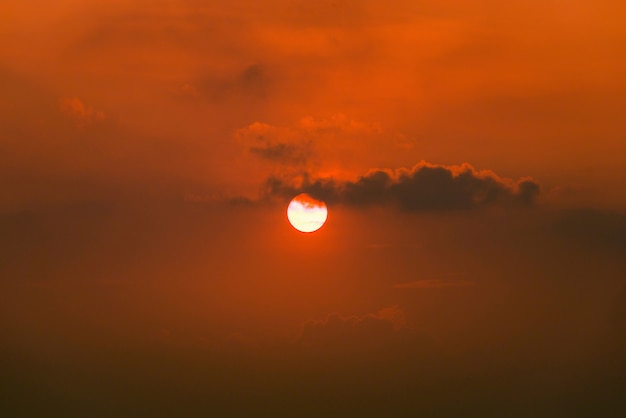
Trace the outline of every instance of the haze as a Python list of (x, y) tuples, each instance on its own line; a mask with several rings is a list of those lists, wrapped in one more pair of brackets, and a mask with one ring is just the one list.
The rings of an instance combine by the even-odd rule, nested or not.
[[(0, 6), (0, 413), (12, 417), (243, 417), (411, 417), (622, 417), (626, 411), (626, 114), (626, 5), (617, 1), (402, 1), (146, 1), (5, 1)], [(328, 203), (329, 221), (317, 232), (301, 235), (289, 225), (285, 213), (289, 200), (302, 192)]]

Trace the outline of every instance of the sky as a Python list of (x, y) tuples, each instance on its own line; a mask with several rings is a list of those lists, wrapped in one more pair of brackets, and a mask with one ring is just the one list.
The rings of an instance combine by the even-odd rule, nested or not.
[[(614, 0), (539, 1), (277, 0), (258, 1), (138, 0), (6, 0), (0, 3), (0, 296), (0, 411), (3, 416), (98, 417), (322, 417), (622, 417), (626, 411), (626, 160), (626, 5)], [(299, 193), (307, 193), (328, 205), (328, 221), (318, 232), (298, 233), (287, 221), (287, 203)]]

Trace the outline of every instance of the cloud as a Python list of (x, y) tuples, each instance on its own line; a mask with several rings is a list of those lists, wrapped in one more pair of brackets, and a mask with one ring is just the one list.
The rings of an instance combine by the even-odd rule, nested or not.
[(314, 154), (311, 141), (297, 141), (293, 139), (297, 134), (287, 129), (275, 127), (259, 122), (255, 122), (247, 127), (236, 131), (236, 138), (245, 145), (250, 153), (263, 160), (285, 166), (291, 166), (296, 167), (305, 166), (307, 162)]
[(398, 283), (393, 286), (394, 288), (405, 289), (428, 289), (439, 288), (462, 287), (472, 287), (476, 285), (476, 282), (470, 280), (456, 279), (427, 279), (425, 280), (419, 280), (408, 282)]
[(620, 212), (592, 209), (571, 209), (560, 212), (554, 224), (556, 232), (566, 237), (595, 248), (610, 248), (622, 251), (626, 249), (626, 214)]
[(330, 161), (336, 159), (331, 156), (336, 153), (338, 148), (344, 147), (353, 148), (361, 144), (365, 137), (380, 135), (381, 129), (374, 124), (370, 124), (355, 120), (343, 114), (336, 114), (326, 118), (302, 117), (296, 123), (285, 126), (272, 125), (258, 121), (235, 131), (233, 136), (237, 143), (258, 161), (271, 164), (274, 173), (291, 177), (299, 176), (308, 169), (314, 169), (318, 171)]
[(268, 178), (266, 185), (266, 195), (287, 198), (304, 192), (332, 204), (336, 203), (359, 206), (387, 204), (393, 204), (410, 211), (447, 210), (469, 209), (498, 204), (529, 205), (534, 202), (540, 190), (539, 184), (530, 178), (523, 178), (516, 181), (500, 177), (490, 170), (479, 171), (467, 163), (452, 166), (436, 165), (422, 161), (409, 170), (403, 168), (394, 170), (382, 169), (373, 170), (353, 181), (342, 181), (331, 178), (313, 178), (309, 173), (304, 176), (300, 185), (292, 184), (276, 176)]
[(290, 128), (278, 127), (259, 122), (254, 122), (246, 127), (239, 129), (235, 132), (235, 139), (251, 154), (261, 160), (283, 167), (290, 167), (301, 168), (305, 166), (310, 159), (315, 157), (312, 140), (297, 140), (298, 134), (299, 133)]
[(265, 99), (270, 94), (273, 82), (273, 78), (265, 65), (256, 63), (246, 66), (233, 75), (221, 76), (211, 76), (200, 82), (199, 89), (200, 93), (208, 99), (220, 102), (235, 97), (240, 97), (258, 99)]
[(237, 80), (238, 84), (246, 95), (247, 94), (259, 97), (265, 97), (267, 94), (267, 90), (271, 81), (267, 71), (264, 66), (258, 64), (254, 64), (248, 66), (242, 71)]
[(309, 116), (301, 118), (298, 122), (296, 129), (303, 132), (321, 134), (356, 134), (360, 135), (367, 134), (380, 134), (382, 131), (380, 127), (375, 124), (370, 124), (349, 118), (347, 115), (340, 113), (327, 118), (317, 119)]
[(334, 312), (323, 320), (310, 320), (304, 324), (298, 343), (304, 347), (326, 349), (335, 349), (360, 347), (361, 348), (388, 344), (400, 333), (407, 330), (404, 312), (396, 306), (384, 308), (375, 313), (359, 316), (343, 316)]
[(64, 114), (78, 122), (81, 125), (85, 125), (100, 121), (105, 119), (105, 113), (102, 111), (94, 109), (93, 107), (84, 103), (83, 101), (76, 97), (65, 97), (60, 102), (60, 109)]
[(270, 161), (274, 161), (289, 164), (304, 164), (306, 161), (306, 155), (303, 151), (303, 148), (293, 144), (281, 143), (275, 144), (264, 144), (264, 146), (251, 147), (250, 151), (254, 154), (258, 155), (259, 157)]
[(199, 99), (206, 102), (221, 105), (228, 103), (239, 103), (243, 100), (255, 103), (260, 100), (265, 100), (276, 91), (276, 81), (279, 77), (265, 65), (256, 63), (249, 65), (241, 65), (226, 71), (218, 73), (209, 73), (194, 79), (185, 81), (174, 93), (178, 98), (195, 102)]

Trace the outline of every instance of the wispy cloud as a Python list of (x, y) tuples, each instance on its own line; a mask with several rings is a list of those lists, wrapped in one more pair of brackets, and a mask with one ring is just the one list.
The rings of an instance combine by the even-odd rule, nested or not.
[(60, 102), (60, 110), (69, 117), (75, 120), (82, 125), (94, 123), (105, 119), (105, 114), (103, 111), (94, 109), (92, 106), (86, 104), (80, 99), (76, 97), (65, 97)]
[(422, 289), (439, 288), (462, 287), (472, 287), (477, 285), (475, 281), (460, 279), (426, 279), (424, 280), (420, 280), (412, 281), (408, 282), (398, 283), (393, 286), (394, 288), (407, 289)]

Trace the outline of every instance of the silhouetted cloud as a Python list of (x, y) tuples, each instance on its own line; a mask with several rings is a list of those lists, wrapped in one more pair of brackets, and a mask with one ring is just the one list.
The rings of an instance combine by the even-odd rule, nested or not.
[(305, 192), (329, 203), (339, 203), (358, 206), (391, 203), (409, 211), (469, 209), (484, 206), (498, 204), (531, 205), (541, 190), (539, 184), (530, 178), (523, 178), (516, 181), (500, 177), (490, 170), (479, 171), (467, 163), (456, 166), (445, 166), (421, 162), (410, 169), (384, 170), (373, 170), (354, 181), (342, 181), (331, 178), (312, 178), (310, 174), (305, 174), (300, 185), (295, 185), (277, 177), (271, 177), (266, 182), (266, 195), (290, 198), (297, 194)]

